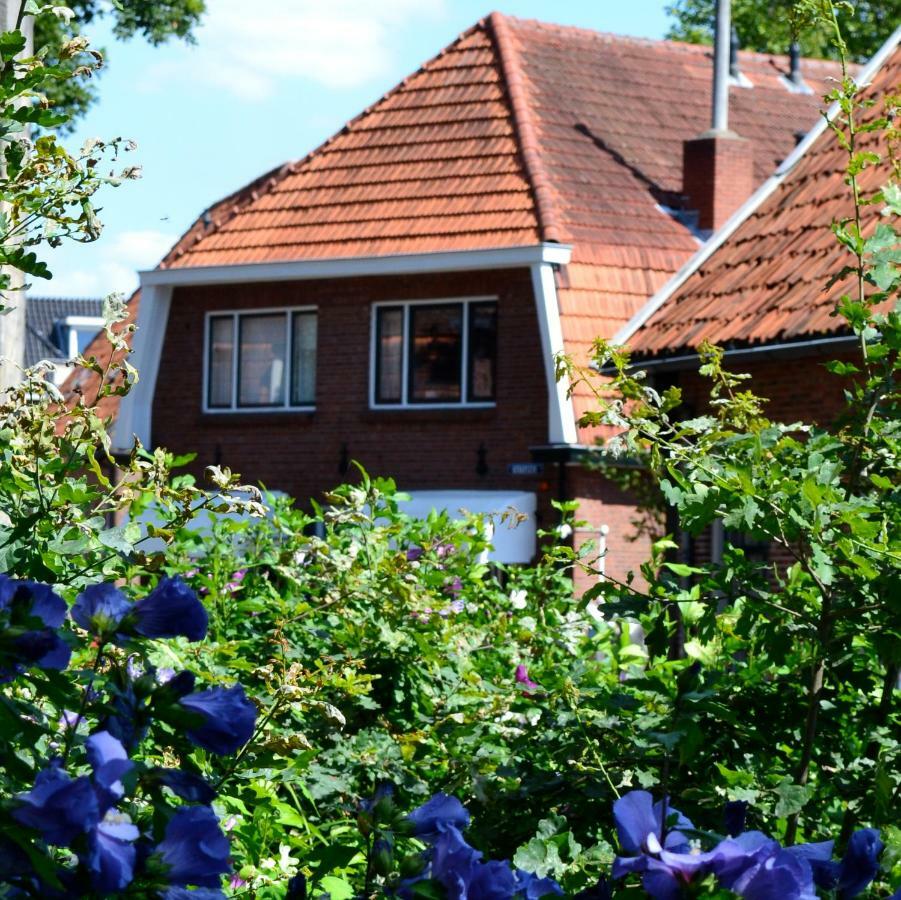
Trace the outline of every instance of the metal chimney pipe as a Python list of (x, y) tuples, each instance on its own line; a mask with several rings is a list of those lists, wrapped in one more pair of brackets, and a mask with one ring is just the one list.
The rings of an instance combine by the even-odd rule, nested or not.
[(740, 44), (737, 31), (733, 25), (731, 29), (730, 48), (730, 63), (729, 68), (730, 74), (730, 78), (736, 80), (740, 78), (740, 69), (738, 55)]
[(717, 0), (716, 9), (713, 94), (712, 107), (712, 129), (717, 132), (728, 131), (729, 82), (731, 5), (729, 0)]
[(789, 48), (790, 66), (790, 72), (789, 77), (792, 82), (797, 85), (803, 84), (803, 78), (800, 65), (801, 61), (801, 55), (800, 46), (797, 41), (792, 41)]

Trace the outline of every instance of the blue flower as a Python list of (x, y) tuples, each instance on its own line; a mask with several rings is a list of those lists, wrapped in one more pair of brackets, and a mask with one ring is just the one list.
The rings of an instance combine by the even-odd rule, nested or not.
[(92, 886), (103, 895), (121, 892), (133, 881), (136, 856), (136, 849), (133, 843), (139, 836), (139, 832), (127, 815), (110, 809), (89, 837), (89, 850), (84, 860), (91, 874)]
[(810, 866), (814, 881), (818, 886), (827, 890), (832, 890), (835, 886), (838, 878), (839, 864), (832, 860), (834, 842), (830, 840), (824, 842), (795, 845), (784, 849), (798, 858), (803, 860)]
[(817, 896), (810, 866), (801, 858), (785, 850), (780, 849), (764, 860), (748, 868), (732, 885), (732, 891), (745, 900), (816, 900)]
[(135, 603), (132, 612), (135, 630), (142, 636), (152, 638), (169, 638), (183, 636), (192, 641), (202, 640), (206, 636), (208, 624), (207, 612), (194, 591), (178, 577), (163, 577), (150, 594)]
[(101, 583), (88, 586), (78, 595), (71, 611), (71, 617), (80, 627), (96, 635), (107, 637), (115, 633), (123, 619), (131, 610), (132, 604), (118, 588), (109, 584)]
[(184, 806), (177, 809), (166, 827), (163, 841), (157, 845), (156, 851), (167, 868), (166, 877), (170, 883), (181, 886), (192, 885), (209, 888), (218, 888), (221, 883), (221, 876), (232, 871), (228, 861), (229, 843), (219, 826), (215, 813), (208, 806)]
[(226, 895), (221, 890), (202, 887), (193, 890), (181, 887), (170, 887), (159, 895), (164, 900), (226, 900)]
[(148, 781), (167, 787), (180, 798), (194, 803), (209, 804), (215, 799), (216, 792), (202, 776), (187, 771), (175, 769), (153, 768), (148, 774)]
[(408, 819), (413, 823), (415, 835), (429, 841), (434, 841), (443, 833), (452, 827), (461, 831), (468, 827), (470, 820), (469, 814), (460, 801), (455, 797), (438, 792), (432, 798), (409, 814)]
[(837, 881), (838, 896), (843, 900), (855, 897), (865, 889), (875, 877), (879, 870), (879, 857), (885, 846), (877, 829), (868, 828), (859, 830), (851, 836), (845, 853), (839, 865)]
[(0, 573), (0, 612), (11, 609), (18, 605), (27, 607), (31, 615), (41, 620), (45, 627), (59, 628), (65, 619), (67, 608), (66, 604), (52, 589), (49, 585), (29, 580), (15, 579)]
[[(614, 803), (613, 812), (621, 848), (629, 855), (656, 853), (662, 848), (677, 851), (688, 846), (688, 840), (678, 829), (694, 830), (692, 823), (678, 811), (666, 804), (664, 821), (664, 801), (653, 802), (652, 794), (645, 791), (636, 790), (625, 794)], [(671, 819), (675, 820), (671, 830), (667, 832), (666, 827)]]
[(85, 743), (87, 758), (93, 770), (93, 779), (102, 815), (125, 795), (125, 789), (121, 780), (135, 765), (129, 760), (122, 742), (107, 731), (99, 731), (89, 737)]
[(242, 685), (236, 685), (230, 688), (216, 687), (184, 696), (179, 701), (182, 707), (199, 716), (201, 721), (186, 731), (187, 736), (196, 744), (222, 756), (233, 753), (249, 741), (253, 734), (256, 718), (256, 708), (246, 696)]
[(72, 651), (57, 631), (64, 621), (67, 609), (65, 602), (46, 584), (0, 575), (0, 681), (6, 681), (30, 667), (59, 670), (67, 668)]
[(39, 832), (47, 843), (59, 846), (69, 846), (79, 835), (91, 831), (97, 824), (100, 818), (99, 805), (95, 792), (88, 778), (83, 776), (73, 780), (56, 764), (52, 764), (36, 776), (34, 789), (18, 797), (20, 805), (11, 812), (16, 821)]
[(562, 895), (563, 891), (555, 881), (549, 878), (540, 878), (536, 875), (519, 869), (514, 869), (514, 885), (515, 895), (526, 900), (538, 900), (549, 895)]
[(724, 822), (726, 833), (732, 837), (736, 837), (744, 831), (747, 811), (749, 805), (747, 801), (738, 800), (736, 801), (729, 801), (725, 804), (723, 812)]

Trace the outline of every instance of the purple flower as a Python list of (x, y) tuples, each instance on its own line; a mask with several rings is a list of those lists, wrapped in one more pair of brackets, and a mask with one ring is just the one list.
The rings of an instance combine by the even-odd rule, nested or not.
[[(692, 823), (677, 810), (667, 805), (664, 818), (664, 802), (654, 803), (652, 795), (647, 791), (635, 790), (624, 795), (614, 803), (613, 812), (621, 848), (628, 854), (659, 853), (661, 849), (678, 850), (688, 848), (688, 840), (677, 828), (694, 830)], [(669, 820), (675, 817), (671, 832), (666, 830)]]
[(444, 559), (454, 554), (457, 548), (451, 543), (439, 543), (434, 549), (435, 554), (438, 559)]
[(169, 638), (183, 636), (192, 641), (202, 640), (206, 635), (208, 623), (208, 615), (195, 592), (178, 577), (163, 577), (150, 594), (135, 603), (133, 608), (134, 628), (138, 634), (151, 638)]
[(107, 637), (115, 633), (123, 619), (132, 610), (132, 604), (120, 590), (113, 585), (102, 583), (87, 586), (77, 597), (71, 611), (71, 617), (80, 627), (95, 635)]
[(34, 789), (18, 797), (20, 805), (12, 811), (12, 816), (20, 823), (39, 832), (47, 843), (59, 846), (68, 846), (81, 834), (87, 833), (96, 826), (100, 818), (98, 800), (89, 779), (83, 776), (73, 780), (56, 764), (52, 764), (36, 776)]
[(452, 612), (458, 614), (464, 611), (466, 606), (465, 602), (461, 599), (455, 599), (450, 603), (449, 607)]
[(452, 827), (459, 830), (465, 829), (469, 824), (470, 819), (469, 814), (460, 801), (455, 797), (439, 792), (408, 815), (409, 821), (413, 823), (415, 835), (427, 841), (437, 840), (439, 836)]
[(176, 810), (166, 827), (163, 841), (158, 844), (155, 851), (167, 868), (166, 877), (171, 884), (183, 886), (192, 885), (209, 888), (218, 888), (221, 883), (221, 876), (230, 872), (228, 840), (222, 832), (214, 812), (208, 806), (183, 806)]
[(63, 710), (59, 720), (59, 726), (62, 730), (66, 730), (70, 728), (77, 728), (82, 719), (77, 713), (67, 710)]
[(530, 691), (538, 689), (540, 686), (529, 678), (528, 670), (525, 664), (520, 664), (516, 666), (515, 675), (515, 681), (523, 686)]
[(406, 550), (406, 560), (409, 562), (413, 562), (418, 560), (422, 555), (424, 551), (421, 547), (412, 547)]
[(242, 685), (236, 685), (230, 688), (216, 687), (187, 695), (180, 699), (181, 706), (200, 717), (199, 724), (188, 729), (186, 734), (194, 743), (222, 756), (233, 753), (249, 741), (253, 734), (256, 718), (256, 708), (246, 696)]
[(456, 595), (463, 591), (463, 586), (462, 582), (459, 576), (455, 576), (452, 580), (447, 583), (444, 587), (445, 592)]

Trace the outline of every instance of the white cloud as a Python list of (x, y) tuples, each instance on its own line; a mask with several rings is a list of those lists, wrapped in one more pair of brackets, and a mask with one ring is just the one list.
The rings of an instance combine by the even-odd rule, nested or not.
[(106, 234), (96, 243), (78, 247), (77, 268), (67, 267), (65, 258), (57, 262), (50, 259), (55, 278), (49, 283), (40, 282), (33, 285), (32, 292), (46, 295), (103, 297), (112, 292), (119, 291), (129, 296), (138, 285), (137, 271), (154, 267), (175, 242), (176, 237), (171, 234), (153, 230), (134, 230), (111, 234)]
[(268, 98), (284, 79), (307, 78), (329, 88), (355, 87), (390, 70), (394, 33), (418, 18), (439, 16), (446, 8), (446, 0), (305, 0), (270, 0), (265, 4), (248, 5), (247, 0), (211, 0), (195, 46), (182, 46), (165, 60), (152, 65), (145, 86), (162, 87), (170, 82), (203, 83), (227, 90), (241, 100), (256, 101)]

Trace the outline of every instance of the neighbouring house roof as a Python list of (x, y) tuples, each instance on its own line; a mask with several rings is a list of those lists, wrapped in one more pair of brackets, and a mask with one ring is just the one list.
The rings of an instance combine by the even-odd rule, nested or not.
[[(848, 331), (844, 320), (833, 314), (836, 301), (853, 286), (846, 279), (828, 287), (829, 278), (854, 258), (840, 247), (829, 226), (854, 214), (850, 189), (844, 180), (848, 157), (831, 131), (825, 128), (797, 160), (749, 201), (746, 215), (711, 253), (702, 253), (677, 280), (649, 303), (651, 313), (621, 335), (639, 358), (692, 355), (704, 340), (735, 348), (801, 341)], [(876, 103), (863, 114), (868, 119), (886, 114), (886, 96), (897, 92), (901, 84), (901, 28), (880, 52), (884, 60), (875, 71), (863, 97)], [(865, 191), (877, 190), (891, 178), (891, 164), (886, 160), (862, 173), (861, 184)], [(873, 150), (885, 156), (884, 131), (859, 134), (857, 148), (862, 151)], [(863, 230), (872, 231), (880, 217), (880, 206), (863, 207)]]
[(96, 318), (102, 317), (103, 300), (91, 298), (64, 298), (27, 296), (26, 309), (24, 363), (26, 367), (33, 366), (42, 359), (57, 360), (65, 360), (69, 358), (68, 347), (60, 343), (66, 340), (66, 335), (60, 325), (66, 318), (74, 316)]
[[(102, 383), (102, 376), (95, 371), (76, 367), (60, 388), (68, 408), (82, 400), (88, 404), (94, 404)], [(101, 330), (88, 345), (82, 355), (87, 359), (94, 358), (103, 367), (104, 371), (109, 371), (111, 365), (121, 362), (125, 352), (113, 352), (113, 346), (106, 336), (105, 331)], [(97, 414), (102, 418), (116, 419), (121, 397), (109, 395), (101, 398), (97, 406)], [(124, 321), (114, 326), (114, 331), (118, 332), (136, 322), (140, 301), (140, 290), (136, 290), (127, 303), (128, 316)], [(58, 430), (65, 424), (62, 416), (58, 423)], [(121, 376), (115, 376), (112, 380), (117, 383), (121, 383)]]

